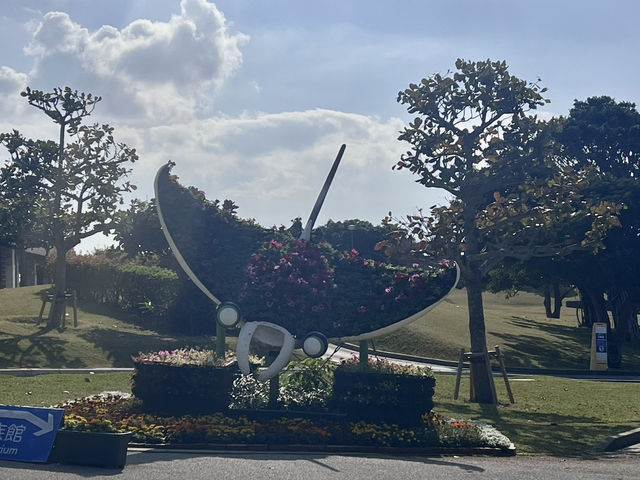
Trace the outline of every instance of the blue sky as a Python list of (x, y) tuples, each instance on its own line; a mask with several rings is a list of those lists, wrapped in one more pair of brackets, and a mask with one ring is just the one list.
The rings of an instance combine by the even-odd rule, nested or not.
[[(433, 73), (453, 69), (456, 58), (506, 60), (512, 73), (531, 82), (541, 78), (551, 102), (537, 113), (543, 117), (566, 115), (574, 100), (602, 94), (640, 104), (640, 65), (638, 61), (640, 4), (635, 1), (459, 1), (372, 1), (228, 0), (213, 2), (194, 0), (3, 0), (0, 4), (0, 132), (18, 128), (32, 138), (54, 137), (51, 125), (18, 95), (25, 86), (46, 90), (65, 85), (104, 97), (92, 119), (114, 125), (117, 138), (138, 149), (140, 160), (133, 168), (132, 180), (139, 186), (133, 197), (151, 199), (154, 172), (169, 159), (183, 182), (201, 187), (210, 198), (230, 198), (240, 205), (240, 214), (266, 225), (289, 223), (296, 215), (306, 218), (340, 144), (347, 143), (347, 152), (318, 221), (362, 218), (377, 223), (391, 210), (398, 217), (443, 200), (443, 194), (416, 185), (410, 173), (390, 170), (406, 147), (395, 139), (409, 117), (396, 100), (397, 91)], [(104, 238), (83, 244), (85, 251), (104, 242)]]

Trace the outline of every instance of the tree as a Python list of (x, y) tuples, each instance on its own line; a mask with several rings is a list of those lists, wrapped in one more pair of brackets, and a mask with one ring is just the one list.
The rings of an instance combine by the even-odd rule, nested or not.
[[(588, 175), (573, 175), (569, 169), (560, 170), (554, 162), (553, 123), (544, 124), (525, 114), (548, 102), (541, 95), (547, 90), (510, 75), (505, 62), (480, 61), (471, 62), (458, 59), (456, 63), (457, 72), (444, 76), (436, 74), (398, 93), (398, 102), (406, 105), (410, 114), (418, 114), (401, 133), (398, 139), (412, 144), (394, 168), (407, 169), (419, 177), (417, 182), (427, 187), (445, 189), (453, 198), (448, 205), (432, 209), (429, 217), (422, 214), (408, 216), (404, 226), (421, 240), (421, 249), (430, 254), (445, 256), (457, 262), (467, 291), (471, 348), (475, 355), (471, 362), (475, 400), (481, 403), (496, 403), (495, 390), (488, 360), (482, 296), (485, 274), (506, 258), (521, 259), (555, 256), (591, 245), (600, 246), (602, 234), (614, 223), (620, 207), (612, 203), (587, 204), (579, 193), (589, 181)], [(568, 225), (589, 233), (585, 239), (566, 238), (562, 231)]]
[(320, 241), (325, 240), (332, 245), (333, 248), (343, 251), (350, 251), (354, 249), (364, 258), (382, 261), (386, 260), (384, 254), (380, 251), (375, 249), (376, 245), (392, 233), (392, 229), (388, 226), (383, 225), (379, 226), (375, 226), (369, 222), (357, 219), (334, 222), (330, 220), (323, 226), (315, 228), (312, 234), (315, 241)]
[(155, 199), (144, 201), (137, 199), (131, 201), (129, 209), (118, 212), (114, 229), (114, 238), (120, 247), (129, 257), (157, 255), (163, 265), (175, 268), (175, 263), (167, 242), (162, 232), (158, 217)]
[(592, 187), (600, 197), (606, 196), (627, 206), (620, 216), (621, 228), (609, 231), (604, 242), (607, 247), (594, 258), (581, 256), (572, 258), (567, 271), (571, 276), (571, 280), (579, 289), (584, 310), (585, 324), (590, 327), (593, 322), (603, 322), (611, 326), (608, 308), (612, 311), (615, 328), (613, 337), (617, 350), (623, 340), (635, 340), (640, 338), (640, 332), (638, 328), (637, 313), (640, 308), (640, 293), (637, 287), (637, 272), (640, 265), (637, 259), (637, 252), (640, 247), (640, 210), (637, 205), (640, 200), (640, 113), (631, 102), (618, 102), (607, 96), (589, 97), (584, 101), (576, 101), (558, 134), (558, 139), (562, 146), (563, 161), (574, 169), (590, 169), (595, 171), (600, 181)]
[(10, 159), (2, 170), (3, 187), (22, 178), (28, 178), (35, 184), (31, 187), (37, 194), (36, 203), (40, 211), (39, 216), (43, 221), (41, 242), (56, 249), (55, 278), (55, 292), (56, 298), (48, 323), (49, 327), (59, 327), (64, 310), (66, 287), (66, 254), (83, 240), (97, 233), (108, 233), (111, 228), (113, 215), (122, 201), (122, 193), (132, 191), (136, 187), (122, 179), (130, 173), (125, 164), (135, 162), (138, 158), (135, 150), (115, 141), (112, 127), (105, 124), (82, 125), (84, 118), (90, 116), (101, 97), (70, 90), (68, 86), (63, 89), (55, 88), (51, 94), (28, 88), (21, 94), (30, 104), (44, 113), (58, 126), (58, 142), (26, 139), (17, 131), (0, 135), (0, 141), (8, 150)]

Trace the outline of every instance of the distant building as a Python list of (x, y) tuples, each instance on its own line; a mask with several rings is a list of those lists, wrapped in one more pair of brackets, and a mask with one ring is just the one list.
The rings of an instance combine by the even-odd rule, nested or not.
[(10, 246), (0, 245), (0, 288), (14, 288), (22, 286), (31, 286), (46, 283), (45, 272), (46, 250), (43, 248), (29, 248), (22, 250)]

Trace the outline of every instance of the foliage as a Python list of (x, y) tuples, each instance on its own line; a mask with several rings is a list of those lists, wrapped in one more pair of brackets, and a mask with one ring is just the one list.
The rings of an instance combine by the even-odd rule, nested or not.
[(366, 364), (361, 363), (358, 357), (354, 355), (347, 360), (343, 360), (337, 368), (342, 371), (366, 372), (386, 374), (403, 375), (434, 378), (433, 371), (428, 367), (423, 367), (408, 363), (400, 363), (390, 361), (383, 357), (375, 357), (369, 358)]
[(188, 365), (209, 366), (226, 366), (235, 361), (233, 354), (229, 353), (223, 357), (217, 356), (214, 350), (207, 349), (188, 347), (171, 350), (162, 350), (155, 352), (139, 353), (131, 359), (136, 363), (170, 364), (176, 366)]
[(298, 362), (292, 362), (280, 377), (280, 399), (287, 408), (320, 410), (326, 408), (333, 391), (334, 364), (326, 359), (306, 358)]
[(393, 364), (385, 360), (375, 359), (368, 365), (358, 365), (353, 360), (344, 362), (335, 369), (333, 395), (331, 402), (331, 408), (347, 414), (348, 418), (357, 420), (378, 421), (403, 425), (415, 425), (420, 422), (421, 416), (432, 410), (435, 380), (430, 369)]
[(338, 251), (349, 251), (356, 250), (361, 257), (380, 262), (389, 261), (384, 253), (374, 247), (380, 242), (386, 239), (389, 235), (393, 233), (393, 229), (387, 225), (383, 225), (375, 226), (367, 221), (356, 219), (351, 220), (337, 221), (329, 220), (325, 225), (318, 227), (313, 230), (313, 237), (315, 241), (320, 242), (325, 241)]
[(240, 298), (240, 304), (247, 319), (269, 321), (282, 325), (295, 335), (303, 335), (317, 328), (329, 337), (342, 337), (376, 329), (407, 317), (441, 298), (454, 283), (455, 271), (448, 263), (426, 270), (418, 268), (417, 264), (410, 268), (389, 265), (360, 257), (355, 250), (348, 252), (336, 252), (327, 244), (310, 244), (300, 239), (280, 242), (271, 241), (254, 255), (246, 270), (248, 279)]
[(89, 420), (77, 414), (72, 413), (65, 416), (63, 428), (66, 430), (93, 432), (118, 433), (119, 429), (108, 419), (102, 419), (94, 418)]
[(325, 315), (329, 315), (335, 286), (333, 279), (333, 271), (329, 266), (330, 251), (328, 246), (314, 244), (299, 239), (280, 242), (273, 240), (267, 243), (253, 255), (245, 270), (247, 279), (239, 298), (244, 316), (253, 321), (274, 321), (288, 329), (293, 334), (304, 334), (314, 329)]
[(62, 405), (73, 429), (88, 429), (110, 425), (114, 431), (129, 431), (133, 433), (133, 441), (151, 444), (157, 443), (174, 444), (273, 444), (352, 445), (387, 447), (447, 447), (454, 446), (475, 447), (490, 446), (481, 434), (482, 427), (466, 422), (450, 421), (432, 414), (420, 425), (410, 428), (375, 422), (340, 422), (328, 420), (297, 418), (277, 418), (270, 420), (251, 420), (244, 416), (231, 416), (218, 413), (210, 415), (173, 417), (154, 415), (142, 412), (138, 403), (133, 399), (117, 395), (109, 395), (78, 400)]
[(272, 322), (285, 327), (294, 335), (300, 337), (317, 329), (330, 338), (347, 337), (378, 329), (403, 319), (427, 307), (443, 296), (454, 284), (456, 272), (452, 265), (442, 265), (424, 270), (415, 265), (409, 268), (390, 265), (362, 258), (356, 251), (338, 252), (326, 243), (310, 243), (294, 238), (294, 230), (278, 229), (267, 230), (251, 221), (237, 218), (233, 202), (207, 201), (203, 193), (193, 188), (184, 188), (168, 175), (159, 177), (158, 187), (161, 206), (168, 228), (185, 259), (198, 278), (220, 299), (237, 303), (246, 321), (260, 320)]
[(156, 255), (163, 260), (171, 256), (167, 242), (162, 232), (154, 200), (150, 201), (132, 200), (129, 209), (118, 212), (114, 227), (114, 239), (122, 250), (131, 258), (135, 258), (139, 256), (145, 257)]
[(141, 354), (133, 358), (135, 366), (132, 382), (132, 393), (141, 401), (145, 411), (176, 415), (188, 413), (212, 413), (226, 410), (230, 402), (230, 394), (234, 380), (238, 372), (235, 360), (232, 356), (217, 359), (214, 351), (196, 349), (187, 347), (182, 349)]
[[(617, 216), (622, 208), (618, 203), (585, 198), (583, 191), (591, 182), (589, 171), (574, 172), (555, 163), (554, 122), (544, 123), (525, 114), (548, 102), (543, 96), (545, 89), (511, 75), (505, 62), (480, 61), (472, 62), (459, 59), (456, 63), (456, 72), (445, 75), (435, 74), (398, 93), (398, 101), (406, 106), (409, 113), (418, 115), (401, 132), (399, 139), (410, 143), (411, 149), (401, 157), (395, 168), (406, 169), (418, 176), (418, 182), (424, 186), (444, 189), (453, 197), (448, 205), (433, 208), (429, 214), (410, 215), (401, 225), (407, 234), (416, 236), (421, 240), (420, 249), (427, 253), (455, 260), (460, 266), (462, 280), (467, 288), (472, 352), (487, 351), (482, 298), (484, 275), (506, 258), (523, 259), (561, 255), (584, 248), (597, 249), (603, 247), (602, 239), (607, 230), (618, 224)], [(493, 403), (492, 377), (484, 362), (473, 361), (475, 393), (479, 403)], [(565, 236), (567, 226), (578, 235)]]
[(179, 291), (178, 275), (171, 270), (155, 266), (148, 266), (136, 264), (125, 260), (121, 254), (109, 254), (104, 252), (100, 254), (86, 255), (71, 255), (68, 259), (68, 279), (69, 287), (77, 291), (78, 298), (106, 304), (114, 305), (125, 311), (137, 311), (145, 315), (153, 315), (158, 318), (166, 317), (169, 308), (175, 301)]
[(609, 96), (588, 97), (585, 101), (575, 101), (568, 117), (563, 120), (562, 130), (557, 137), (563, 148), (564, 162), (578, 168), (589, 166), (595, 167), (600, 174), (608, 174), (618, 178), (632, 177), (636, 178), (640, 172), (640, 112), (636, 109), (636, 105), (630, 102), (617, 102)]
[(3, 188), (14, 189), (28, 195), (33, 195), (35, 214), (40, 221), (40, 240), (44, 246), (55, 247), (57, 254), (55, 277), (56, 298), (54, 314), (50, 316), (52, 326), (58, 326), (64, 311), (64, 297), (66, 290), (66, 254), (83, 239), (98, 233), (109, 233), (114, 215), (123, 193), (132, 191), (136, 186), (121, 180), (131, 172), (125, 165), (137, 161), (136, 150), (115, 141), (112, 127), (106, 124), (82, 125), (84, 118), (90, 115), (101, 98), (64, 88), (56, 88), (49, 93), (28, 88), (21, 94), (29, 103), (52, 119), (59, 129), (59, 142), (26, 139), (17, 130), (0, 136), (0, 142), (9, 150), (10, 160), (2, 169), (0, 180)]
[[(332, 394), (334, 365), (329, 361), (322, 359), (305, 358), (304, 360), (290, 363), (285, 371), (279, 375), (279, 388), (278, 403), (283, 409), (321, 411), (326, 410), (327, 404)], [(241, 375), (236, 378), (231, 396), (230, 409), (257, 409), (269, 407), (269, 382), (259, 382), (253, 375)]]

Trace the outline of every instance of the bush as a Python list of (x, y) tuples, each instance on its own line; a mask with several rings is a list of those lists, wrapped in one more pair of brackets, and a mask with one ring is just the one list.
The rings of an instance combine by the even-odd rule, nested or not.
[[(304, 410), (321, 411), (325, 410), (333, 389), (333, 373), (334, 367), (332, 363), (322, 359), (307, 358), (299, 362), (291, 362), (286, 370), (280, 375), (278, 404), (283, 408), (297, 411)], [(263, 409), (269, 407), (269, 382), (259, 382), (252, 374), (239, 376), (234, 382), (230, 408), (235, 409)]]
[(100, 254), (70, 256), (67, 265), (67, 277), (69, 288), (75, 290), (79, 299), (92, 301), (97, 303), (114, 305), (125, 311), (136, 311), (144, 315), (153, 315), (159, 317), (166, 316), (169, 307), (177, 297), (179, 289), (179, 280), (177, 274), (171, 270), (155, 266), (140, 265), (125, 261), (124, 256)]
[(135, 368), (132, 378), (132, 394), (142, 402), (143, 409), (147, 412), (169, 415), (204, 414), (227, 411), (230, 401), (230, 395), (234, 380), (239, 373), (236, 362), (228, 357), (218, 359), (213, 351), (186, 348), (170, 352), (164, 351), (148, 354), (141, 354), (133, 359)]
[(334, 377), (333, 395), (330, 404), (334, 410), (348, 414), (349, 419), (382, 422), (401, 425), (418, 425), (422, 420), (422, 415), (431, 411), (433, 407), (433, 398), (436, 381), (430, 370), (416, 367), (399, 365), (383, 360), (374, 360), (366, 366), (360, 366), (354, 361), (349, 361), (342, 364), (335, 370)]

